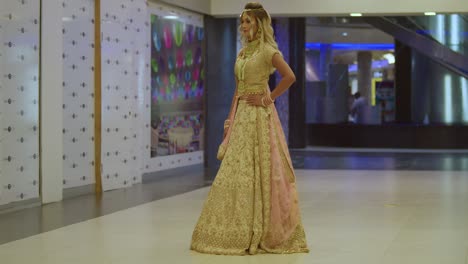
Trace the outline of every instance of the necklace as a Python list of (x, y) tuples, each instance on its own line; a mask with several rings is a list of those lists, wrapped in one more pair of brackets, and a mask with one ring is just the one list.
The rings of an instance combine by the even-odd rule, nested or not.
[(247, 43), (247, 44), (242, 52), (241, 56), (244, 60), (245, 59), (253, 55), (258, 49), (259, 44), (259, 40), (258, 39), (253, 41)]

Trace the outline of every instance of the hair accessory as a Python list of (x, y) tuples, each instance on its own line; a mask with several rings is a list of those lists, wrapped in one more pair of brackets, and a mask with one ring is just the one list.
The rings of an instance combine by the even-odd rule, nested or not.
[(262, 8), (257, 8), (259, 9), (244, 9), (243, 12), (249, 11), (253, 11), (257, 10), (262, 11), (260, 10), (266, 11)]

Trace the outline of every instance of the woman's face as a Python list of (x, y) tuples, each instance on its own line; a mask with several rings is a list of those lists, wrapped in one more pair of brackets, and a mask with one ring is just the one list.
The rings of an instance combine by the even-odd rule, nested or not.
[[(243, 36), (250, 40), (252, 37), (256, 35), (258, 28), (258, 27), (254, 18), (252, 17), (254, 16), (249, 16), (244, 12), (241, 17), (241, 22), (240, 20), (241, 25), (241, 29)], [(252, 35), (250, 35), (250, 32), (252, 32)]]

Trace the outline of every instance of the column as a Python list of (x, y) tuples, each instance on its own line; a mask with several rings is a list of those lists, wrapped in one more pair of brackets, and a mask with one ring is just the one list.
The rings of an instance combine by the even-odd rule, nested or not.
[[(412, 77), (413, 72), (412, 67), (412, 61), (413, 57), (411, 48), (396, 40), (395, 43), (395, 108), (395, 121), (398, 123), (411, 123), (412, 121)], [(423, 106), (419, 108), (423, 111), (416, 110), (415, 114), (417, 115), (415, 121), (422, 123), (426, 114), (428, 114), (428, 91), (427, 87), (420, 83), (418, 86), (423, 89), (417, 99), (418, 104)], [(415, 67), (415, 74), (417, 71), (419, 77), (420, 70), (427, 72), (426, 66)], [(416, 65), (420, 66), (420, 61), (415, 61)], [(427, 61), (423, 61), (423, 65), (427, 65)]]
[(208, 178), (213, 179), (219, 167), (220, 163), (216, 158), (219, 144), (222, 142), (224, 120), (227, 118), (230, 108), (235, 89), (234, 66), (237, 53), (236, 47), (237, 39), (237, 22), (235, 18), (226, 19), (209, 17), (205, 17), (205, 32), (210, 32), (206, 36), (206, 47), (207, 53), (206, 68), (205, 113), (206, 111), (205, 126), (205, 141), (206, 143), (204, 147), (205, 163)]
[(63, 78), (63, 69), (62, 54), (63, 50), (62, 29), (62, 0), (41, 0), (41, 58), (40, 73), (41, 77), (40, 88), (40, 144), (41, 152), (40, 156), (41, 168), (41, 196), (43, 204), (62, 200), (63, 178), (63, 136), (62, 132), (63, 126), (63, 111), (62, 107), (63, 101), (63, 90), (62, 86)]
[(305, 74), (305, 18), (290, 18), (289, 25), (289, 39), (294, 41), (290, 42), (289, 53), (289, 64), (296, 77), (296, 82), (291, 86), (289, 94), (289, 147), (294, 148), (306, 148), (306, 135), (305, 112), (305, 82), (306, 84)]
[(320, 70), (319, 75), (320, 81), (327, 81), (328, 71), (332, 53), (331, 44), (322, 44), (320, 47), (320, 56), (319, 60), (320, 66)]
[(361, 96), (364, 96), (368, 101), (370, 105), (371, 102), (371, 98), (372, 94), (371, 90), (372, 74), (371, 68), (372, 70), (372, 53), (369, 51), (362, 51), (358, 53), (357, 59), (358, 63), (358, 90), (361, 94)]

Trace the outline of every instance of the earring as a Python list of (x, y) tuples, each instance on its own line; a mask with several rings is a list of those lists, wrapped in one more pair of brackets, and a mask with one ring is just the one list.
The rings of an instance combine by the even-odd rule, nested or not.
[(262, 30), (259, 28), (257, 32), (257, 37), (260, 37), (262, 34)]

